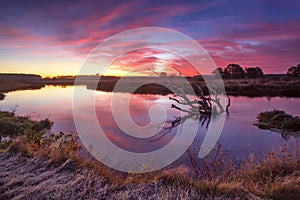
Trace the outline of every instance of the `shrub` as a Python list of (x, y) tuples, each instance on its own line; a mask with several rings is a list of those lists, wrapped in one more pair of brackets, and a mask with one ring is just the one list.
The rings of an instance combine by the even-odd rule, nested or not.
[(3, 100), (5, 97), (6, 96), (2, 93), (0, 93), (0, 100)]
[(268, 111), (260, 113), (259, 114), (257, 118), (258, 118), (258, 121), (256, 125), (260, 128), (265, 129), (278, 129), (283, 131), (287, 131), (294, 132), (300, 131), (300, 120), (298, 116), (294, 116), (287, 114), (283, 111), (278, 110), (274, 110), (272, 111)]
[(0, 111), (0, 140), (2, 136), (8, 136), (12, 139), (18, 136), (19, 136), (23, 135), (36, 142), (38, 144), (41, 138), (44, 133), (44, 131), (49, 129), (53, 126), (53, 122), (48, 119), (48, 118), (38, 121), (33, 121), (27, 116), (16, 116), (14, 112), (6, 112)]

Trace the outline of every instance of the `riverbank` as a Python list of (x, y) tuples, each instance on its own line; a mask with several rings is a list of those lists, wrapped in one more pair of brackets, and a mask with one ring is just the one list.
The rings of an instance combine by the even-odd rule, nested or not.
[(53, 198), (58, 199), (98, 198), (117, 199), (194, 199), (205, 198), (210, 199), (223, 197), (224, 198), (236, 198), (257, 199), (262, 198), (285, 199), (296, 199), (300, 197), (300, 186), (299, 179), (300, 173), (299, 158), (279, 156), (272, 152), (260, 162), (250, 159), (238, 168), (230, 168), (215, 177), (202, 177), (192, 178), (180, 173), (180, 169), (166, 170), (159, 172), (138, 175), (134, 174), (119, 174), (92, 160), (85, 160), (79, 157), (71, 143), (65, 144), (65, 146), (57, 148), (43, 145), (39, 147), (27, 142), (20, 140), (12, 145), (7, 151), (0, 155), (0, 198), (3, 199), (25, 198), (30, 199)]
[[(263, 96), (278, 97), (300, 97), (300, 79), (284, 78), (265, 78), (263, 79), (224, 79), (225, 92), (229, 95), (238, 96), (259, 97)], [(96, 87), (92, 84), (97, 80), (97, 77), (87, 77), (76, 83), (80, 85), (86, 85), (88, 89), (112, 92), (112, 91), (119, 92), (130, 92), (135, 85), (143, 85), (133, 93), (142, 94), (157, 94), (166, 95), (172, 93), (167, 87), (164, 79), (160, 77), (130, 77), (124, 78), (122, 86), (115, 90), (116, 83), (121, 79), (117, 77), (102, 77)], [(57, 79), (53, 80), (49, 79), (43, 79), (43, 80), (32, 82), (21, 82), (23, 83), (14, 82), (0, 81), (0, 93), (4, 93), (18, 90), (35, 89), (39, 89), (47, 85), (56, 85), (67, 86), (74, 85), (74, 79)], [(195, 85), (200, 85), (206, 95), (208, 92), (206, 85), (204, 81), (191, 78), (187, 78), (188, 81), (197, 93), (199, 91)], [(182, 81), (174, 76), (171, 80), (173, 85), (183, 86)], [(144, 85), (145, 79), (152, 82), (151, 84)]]
[(264, 96), (275, 97), (300, 97), (300, 79), (286, 79), (282, 78), (274, 79), (270, 79), (264, 78), (266, 79), (248, 79), (228, 80), (224, 80), (225, 89), (227, 94), (237, 96), (260, 97)]
[(40, 89), (45, 86), (43, 83), (27, 82), (21, 82), (5, 81), (1, 81), (0, 79), (0, 93), (5, 93), (13, 91), (22, 90), (27, 90)]
[[(223, 79), (225, 90), (227, 95), (237, 96), (260, 97), (264, 96), (275, 97), (300, 97), (300, 79), (280, 79), (276, 80), (270, 79)], [(114, 91), (119, 92), (131, 92), (132, 89), (137, 83), (143, 86), (137, 89), (134, 93), (143, 94), (159, 94), (166, 95), (172, 93), (168, 88), (164, 79), (158, 78), (149, 78), (153, 83), (151, 84), (143, 85), (144, 81), (143, 79), (134, 78), (127, 78), (119, 88), (115, 90), (115, 86), (118, 81), (118, 79), (103, 80), (97, 85), (96, 89), (98, 90), (110, 92)], [(194, 90), (197, 94), (199, 91), (196, 85), (201, 86), (201, 87), (205, 94), (208, 94), (208, 89), (205, 82), (200, 80), (196, 81), (192, 79), (188, 79), (189, 84), (193, 87)], [(178, 88), (184, 87), (184, 85), (180, 79), (172, 78), (174, 79), (169, 79), (174, 89), (178, 84)], [(88, 89), (95, 89), (95, 87), (89, 84), (87, 84)]]
[(0, 100), (4, 100), (5, 96), (5, 93), (22, 90), (37, 90), (42, 88), (46, 86), (47, 85), (59, 85), (63, 86), (72, 85), (74, 84), (74, 81), (28, 81), (22, 82), (10, 81), (6, 81), (0, 80)]
[[(21, 198), (34, 199), (46, 198), (65, 199), (91, 198), (124, 199), (192, 199), (206, 198), (211, 199), (217, 197), (230, 198), (245, 198), (252, 199), (256, 198), (291, 199), (296, 199), (300, 197), (300, 151), (299, 147), (294, 148), (282, 147), (278, 153), (272, 150), (259, 161), (251, 154), (249, 159), (237, 165), (232, 164), (231, 160), (223, 155), (223, 151), (219, 147), (204, 159), (198, 161), (198, 157), (190, 154), (191, 161), (195, 161), (192, 170), (188, 171), (182, 167), (161, 170), (161, 171), (144, 174), (119, 173), (88, 157), (82, 158), (79, 153), (81, 147), (75, 135), (62, 133), (54, 135), (41, 136), (29, 127), (23, 134), (18, 134), (0, 156), (0, 199), (17, 199)], [(23, 119), (16, 116), (15, 121)], [(6, 115), (13, 117), (11, 113)]]

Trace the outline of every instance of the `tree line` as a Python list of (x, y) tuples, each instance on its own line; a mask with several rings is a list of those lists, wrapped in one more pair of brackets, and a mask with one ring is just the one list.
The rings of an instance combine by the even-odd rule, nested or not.
[[(244, 69), (238, 64), (229, 64), (228, 66), (223, 69), (222, 67), (219, 67), (215, 69), (212, 73), (214, 74), (218, 74), (219, 73), (223, 79), (234, 79), (253, 78), (264, 78), (265, 76), (264, 72), (263, 71), (260, 67), (247, 67)], [(299, 64), (296, 66), (290, 67), (287, 71), (287, 75), (291, 77), (299, 77), (300, 75), (300, 64)]]
[(293, 66), (288, 69), (287, 73), (289, 76), (296, 77), (300, 77), (300, 64), (296, 65), (298, 66)]

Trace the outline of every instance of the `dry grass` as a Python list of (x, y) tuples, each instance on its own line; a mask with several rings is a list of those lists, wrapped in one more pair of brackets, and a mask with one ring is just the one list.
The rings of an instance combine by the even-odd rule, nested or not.
[(235, 182), (241, 182), (246, 190), (253, 194), (267, 198), (275, 198), (277, 199), (285, 197), (291, 199), (295, 197), (300, 197), (300, 180), (299, 176), (300, 172), (300, 150), (298, 146), (293, 149), (289, 149), (287, 146), (283, 146), (278, 152), (271, 150), (268, 155), (264, 156), (264, 157), (261, 161), (255, 160), (253, 156), (249, 157), (248, 161), (241, 164), (234, 175), (232, 180)]
[(255, 197), (277, 199), (287, 198), (289, 199), (300, 198), (300, 149), (297, 144), (289, 146), (283, 145), (278, 151), (272, 150), (260, 159), (255, 159), (254, 155), (251, 154), (247, 160), (237, 165), (233, 164), (219, 144), (205, 159), (199, 160), (189, 152), (190, 158), (194, 167), (194, 180), (196, 183), (205, 181), (211, 184), (207, 189), (217, 195), (223, 195), (225, 194), (230, 196), (235, 194), (244, 195), (249, 195)]
[(114, 171), (91, 158), (83, 158), (79, 153), (81, 147), (77, 141), (77, 137), (73, 134), (60, 134), (41, 137), (38, 141), (30, 134), (25, 134), (16, 138), (6, 150), (0, 156), (0, 199), (128, 199), (168, 199), (233, 198), (256, 199), (264, 198), (271, 199), (300, 199), (300, 149), (297, 145), (293, 146), (284, 146), (277, 152), (273, 149), (261, 159), (257, 159), (252, 155), (244, 162), (238, 165), (233, 164), (227, 156), (228, 152), (224, 151), (220, 144), (204, 159), (200, 160), (189, 151), (189, 155), (193, 166), (193, 172), (180, 174), (181, 169), (174, 169), (142, 174), (127, 174)]
[(258, 199), (263, 198), (280, 199), (284, 198), (295, 199), (300, 198), (300, 152), (298, 147), (291, 149), (285, 146), (278, 152), (272, 151), (261, 160), (257, 160), (252, 156), (239, 166), (234, 165), (227, 160), (221, 149), (217, 148), (210, 156), (217, 157), (214, 161), (209, 158), (201, 161), (195, 171), (200, 170), (191, 177), (166, 170), (144, 174), (126, 174), (113, 171), (94, 160), (80, 157), (78, 153), (80, 147), (74, 138), (61, 140), (57, 143), (47, 141), (37, 144), (25, 138), (21, 137), (13, 143), (7, 151), (0, 156), (0, 200), (5, 198), (12, 199), (39, 199), (43, 198), (68, 199), (90, 199), (94, 198), (117, 199), (192, 199), (220, 197), (227, 198), (238, 198)]
[[(174, 182), (173, 184), (164, 184), (162, 179), (157, 179), (153, 176), (149, 176), (146, 181), (146, 175), (126, 175), (113, 172), (109, 169), (94, 161), (81, 159), (74, 153), (76, 152), (73, 144), (61, 151), (57, 151), (49, 149), (45, 146), (36, 147), (36, 144), (31, 144), (19, 139), (4, 153), (0, 157), (0, 199), (46, 199), (50, 198), (59, 199), (150, 199), (198, 199), (202, 195), (194, 188), (184, 188)], [(49, 155), (44, 154), (43, 151), (50, 151)], [(63, 156), (69, 154), (69, 159)]]

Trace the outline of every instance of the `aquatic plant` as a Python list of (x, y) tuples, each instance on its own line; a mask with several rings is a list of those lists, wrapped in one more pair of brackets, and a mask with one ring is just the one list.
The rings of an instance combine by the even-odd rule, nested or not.
[(294, 116), (287, 114), (283, 111), (278, 110), (274, 110), (272, 111), (260, 112), (257, 118), (258, 120), (256, 124), (259, 128), (263, 129), (267, 129), (276, 130), (279, 132), (296, 132), (300, 131), (300, 119), (298, 116)]

